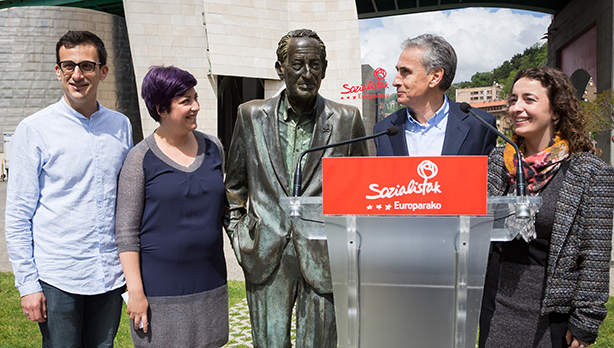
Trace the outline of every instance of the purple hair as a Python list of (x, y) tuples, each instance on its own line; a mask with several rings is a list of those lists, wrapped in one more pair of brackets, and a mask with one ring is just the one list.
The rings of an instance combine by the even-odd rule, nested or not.
[(186, 71), (173, 66), (163, 67), (165, 66), (152, 66), (144, 78), (142, 85), (141, 95), (144, 100), (151, 117), (157, 122), (161, 121), (159, 113), (169, 109), (173, 99), (181, 96), (196, 85), (197, 81), (193, 75)]

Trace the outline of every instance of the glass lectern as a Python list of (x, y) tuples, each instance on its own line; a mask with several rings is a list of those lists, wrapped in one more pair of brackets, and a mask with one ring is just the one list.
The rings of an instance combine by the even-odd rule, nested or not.
[(516, 211), (532, 217), (541, 204), (541, 197), (515, 197), (488, 197), (488, 214), (479, 216), (389, 215), (322, 215), (322, 197), (284, 197), (280, 202), (305, 238), (321, 240), (327, 238), (336, 313), (339, 348), (401, 347), (433, 347), (474, 348), (475, 344), (490, 241), (505, 241), (515, 238), (519, 228), (531, 219), (516, 219)]

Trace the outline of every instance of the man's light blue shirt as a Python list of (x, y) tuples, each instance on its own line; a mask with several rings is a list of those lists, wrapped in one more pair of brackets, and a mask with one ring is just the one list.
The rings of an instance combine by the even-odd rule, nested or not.
[(409, 108), (406, 108), (407, 112), (407, 118), (405, 126), (405, 135), (409, 156), (440, 156), (442, 152), (445, 136), (449, 111), (449, 99), (444, 94), (444, 102), (440, 109), (423, 125), (416, 121), (410, 114)]
[(10, 166), (5, 216), (5, 230), (7, 246), (15, 277), (15, 282), (21, 296), (41, 291), (39, 279), (66, 292), (83, 295), (99, 294), (116, 289), (125, 283), (115, 243), (114, 231), (117, 178), (125, 157), (132, 146), (132, 133), (130, 123), (126, 116), (99, 105), (99, 109), (89, 119), (70, 107), (62, 97), (60, 101), (22, 120), (15, 131), (11, 141)]

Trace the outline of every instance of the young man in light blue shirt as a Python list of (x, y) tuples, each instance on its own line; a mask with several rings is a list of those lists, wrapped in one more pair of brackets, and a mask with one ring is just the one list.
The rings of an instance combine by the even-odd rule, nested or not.
[(13, 134), (11, 152), (11, 177), (8, 181), (5, 224), (6, 241), (24, 316), (39, 324), (45, 347), (111, 347), (119, 324), (121, 309), (121, 292), (125, 283), (114, 239), (115, 206), (117, 177), (125, 157), (132, 146), (132, 132), (128, 117), (99, 105), (96, 98), (99, 83), (105, 79), (108, 73), (104, 43), (94, 34), (84, 31), (69, 31), (56, 44), (56, 74), (64, 89), (64, 96), (60, 101), (22, 120)]

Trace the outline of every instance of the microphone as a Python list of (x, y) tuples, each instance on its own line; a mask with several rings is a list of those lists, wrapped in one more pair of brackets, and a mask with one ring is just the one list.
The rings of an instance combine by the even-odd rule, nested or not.
[(312, 148), (306, 150), (301, 153), (298, 160), (294, 176), (293, 189), (292, 195), (296, 197), (300, 196), (302, 189), (302, 173), (301, 164), (303, 156), (307, 153), (330, 148), (344, 145), (356, 142), (367, 140), (378, 137), (383, 135), (387, 135), (392, 136), (398, 134), (398, 128), (395, 126), (393, 126), (388, 128), (384, 131), (371, 135), (358, 138), (351, 139), (344, 141), (340, 142)]
[[(460, 106), (461, 111), (470, 113), (479, 121), (489, 129), (494, 132), (508, 143), (515, 149), (517, 157), (516, 172), (516, 196), (527, 196), (525, 179), (522, 167), (522, 159), (520, 151), (517, 145), (510, 139), (498, 130), (475, 113), (467, 102), (463, 102)], [(528, 206), (517, 206), (516, 212), (517, 218), (530, 218), (530, 212)]]

